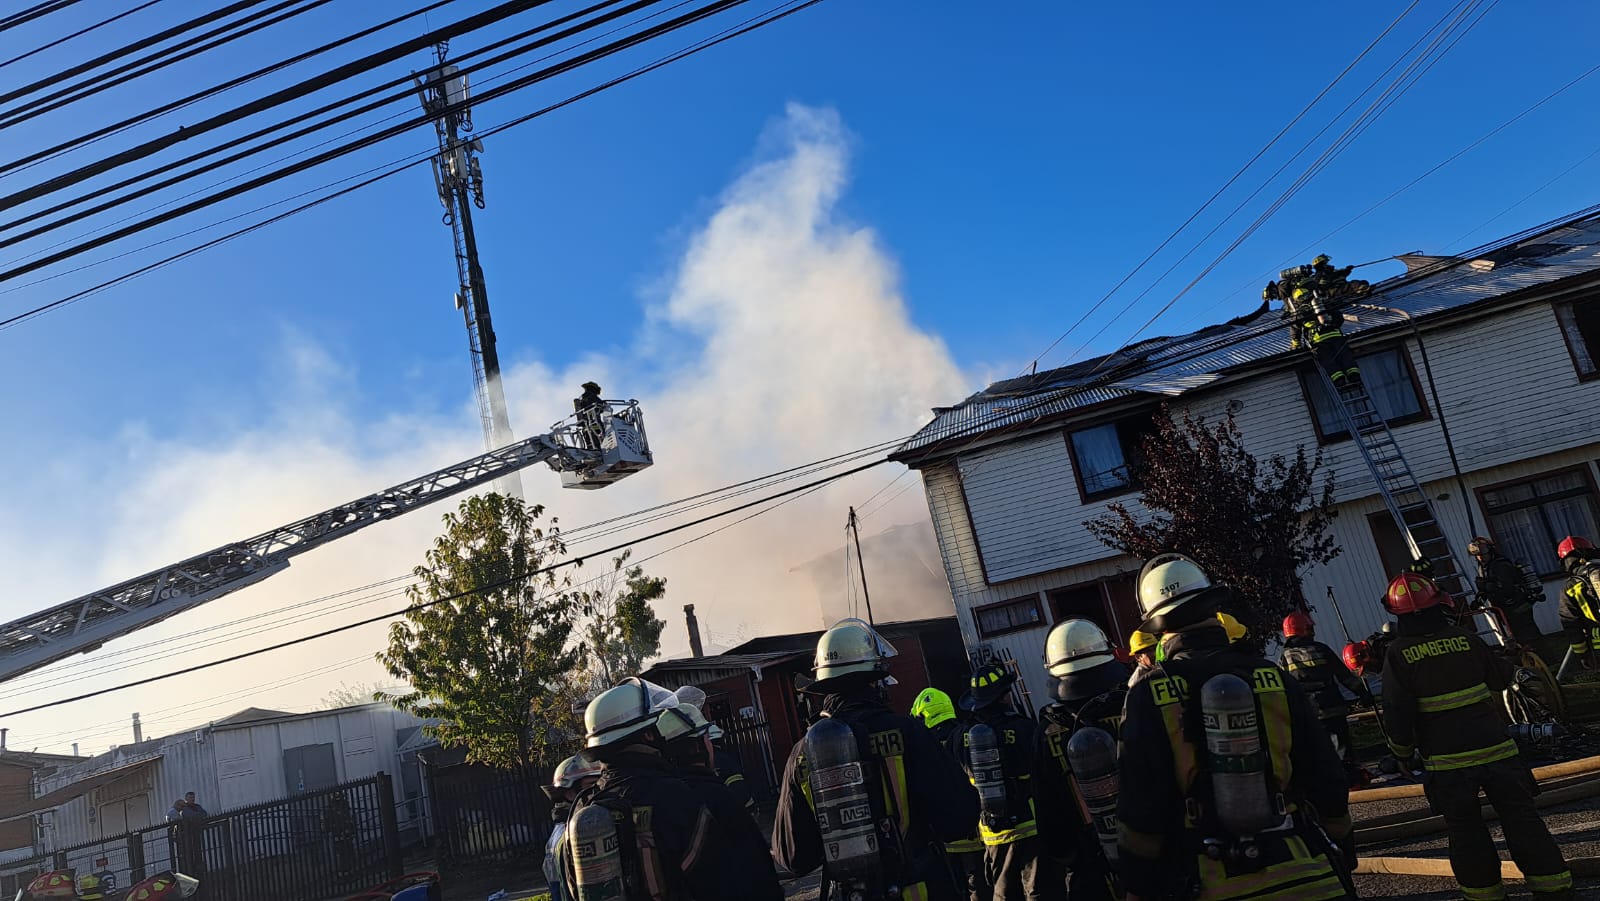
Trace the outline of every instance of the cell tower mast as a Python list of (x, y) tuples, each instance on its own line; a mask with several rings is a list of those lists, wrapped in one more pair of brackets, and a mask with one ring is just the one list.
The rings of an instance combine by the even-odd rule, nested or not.
[[(514, 440), (506, 406), (486, 285), (479, 259), (471, 209), (485, 207), (483, 178), (478, 156), (484, 148), (480, 140), (471, 137), (470, 89), (467, 76), (447, 62), (448, 42), (440, 42), (436, 47), (437, 67), (415, 78), (424, 111), (433, 116), (440, 152), (431, 160), (439, 199), (445, 210), (442, 221), (451, 227), (460, 287), (455, 296), (456, 308), (462, 312), (467, 332), (476, 393), (487, 449), (492, 450), (509, 445)], [(514, 474), (496, 483), (500, 492), (521, 497), (520, 478)]]

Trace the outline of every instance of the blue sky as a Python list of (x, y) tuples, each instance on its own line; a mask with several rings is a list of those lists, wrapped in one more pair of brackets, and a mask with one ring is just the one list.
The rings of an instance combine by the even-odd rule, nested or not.
[[(1243, 163), (1401, 11), (1401, 4), (1351, 3), (1337, 15), (1291, 4), (1169, 5), (870, 3), (829, 0), (782, 22), (486, 141), (487, 206), (477, 224), (519, 435), (560, 415), (575, 381), (599, 371), (619, 393), (659, 400), (652, 419), (670, 446), (650, 485), (551, 501), (570, 524), (787, 466), (913, 428), (928, 408), (1022, 369)], [(0, 334), (0, 415), (9, 426), (0, 459), (20, 479), (0, 502), (0, 559), (14, 582), (0, 614), (19, 615), (162, 562), (473, 453), (478, 439), (446, 230), (427, 170), (420, 169)], [(1306, 245), (1586, 70), (1600, 9), (1573, 1), (1538, 9), (1500, 3), (1374, 125), (1151, 330), (1174, 333), (1252, 309), (1262, 279)], [(1346, 263), (1463, 248), (1600, 201), (1600, 162), (1589, 160), (1484, 229), (1468, 233), (1600, 148), (1600, 76), (1585, 81), (1317, 248)], [(342, 2), (142, 82), (0, 133), (5, 159), (366, 24), (392, 5)], [(406, 571), (436, 520), (421, 520), (318, 565), (316, 574), (272, 595), (241, 594), (232, 614)], [(816, 617), (770, 613), (707, 558), (673, 565), (674, 585), (730, 640), (740, 630), (809, 627)], [(1222, 202), (1229, 209), (1451, 7), (1422, 1), (1383, 44)], [(432, 132), (422, 130), (83, 259), (96, 260), (431, 147)], [(165, 4), (9, 68), (17, 84), (183, 17), (179, 4)], [(1286, 182), (1280, 180), (1088, 349), (1114, 348), (1221, 250)], [(650, 50), (478, 108), (480, 129), (563, 97), (684, 42), (671, 36)], [(764, 561), (774, 579), (837, 544), (843, 506), (872, 494), (892, 473), (860, 479), (801, 517), (817, 536), (802, 553)], [(44, 303), (182, 245), (184, 241), (0, 295), (0, 315)], [(1182, 240), (1040, 365), (1056, 365), (1190, 245)], [(0, 37), (3, 56), (106, 14), (77, 8)], [(786, 226), (747, 236), (770, 272), (742, 269), (738, 211), (749, 207)], [(122, 136), (0, 182), (0, 191), (124, 145)], [(227, 106), (228, 94), (134, 134), (149, 137)], [(926, 519), (914, 490), (872, 527)], [(248, 97), (315, 72), (302, 66), (244, 90)], [(457, 55), (515, 29), (501, 26), (453, 42)], [(435, 24), (491, 5), (465, 0), (432, 15)], [(318, 694), (304, 685), (279, 703), (304, 703)], [(60, 238), (0, 251), (5, 261)], [(381, 78), (427, 65), (421, 53)], [(204, 698), (205, 685), (167, 690)]]

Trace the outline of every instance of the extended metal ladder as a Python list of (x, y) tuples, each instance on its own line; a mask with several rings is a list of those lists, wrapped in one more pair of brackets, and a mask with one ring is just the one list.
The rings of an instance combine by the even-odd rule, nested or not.
[[(1320, 361), (1313, 356), (1314, 365), (1329, 395), (1335, 402), (1355, 445), (1377, 484), (1383, 503), (1405, 540), (1414, 560), (1428, 560), (1433, 568), (1432, 578), (1453, 595), (1466, 601), (1474, 591), (1474, 583), (1466, 577), (1425, 493), (1405, 459), (1400, 447), (1362, 382), (1358, 381), (1336, 385)], [(1495, 616), (1487, 616), (1491, 634), (1503, 642), (1500, 625)]]

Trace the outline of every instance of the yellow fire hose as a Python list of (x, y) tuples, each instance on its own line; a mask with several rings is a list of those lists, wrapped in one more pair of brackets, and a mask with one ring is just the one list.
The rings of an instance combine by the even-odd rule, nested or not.
[[(1536, 780), (1543, 782), (1548, 780), (1573, 776), (1600, 773), (1600, 755), (1534, 769), (1533, 774)], [(1388, 786), (1351, 792), (1348, 800), (1353, 804), (1365, 802), (1420, 797), (1424, 794), (1422, 784), (1408, 784), (1397, 786)]]
[[(1358, 874), (1375, 875), (1379, 874), (1454, 878), (1448, 859), (1440, 858), (1376, 857), (1359, 859), (1354, 872)], [(1586, 857), (1566, 860), (1568, 866), (1575, 877), (1589, 877), (1600, 875), (1600, 857)], [(1514, 862), (1506, 861), (1501, 863), (1502, 878), (1508, 880), (1523, 880), (1524, 876)]]

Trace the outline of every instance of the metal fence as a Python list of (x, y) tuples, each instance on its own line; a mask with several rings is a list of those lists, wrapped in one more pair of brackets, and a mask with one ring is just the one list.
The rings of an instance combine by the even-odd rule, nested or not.
[(786, 761), (787, 756), (774, 762), (770, 725), (764, 720), (734, 718), (717, 722), (724, 732), (719, 744), (723, 752), (730, 753), (738, 758), (745, 780), (745, 787), (761, 806), (768, 807), (775, 805), (778, 792), (779, 770)]
[(550, 784), (554, 764), (532, 764), (521, 768), (501, 770), (472, 763), (428, 769), (429, 794), (439, 867), (451, 870), (482, 862), (520, 858), (538, 866), (551, 829), (550, 804), (540, 787)]
[(34, 873), (65, 869), (111, 876), (116, 887), (124, 888), (163, 870), (175, 869), (201, 879), (201, 901), (313, 901), (358, 890), (400, 875), (402, 865), (391, 778), (380, 772), (376, 777), (282, 800), (219, 813), (195, 824), (162, 824), (58, 851), (5, 868), (11, 872), (0, 889), (13, 894), (12, 880), (25, 885)]

